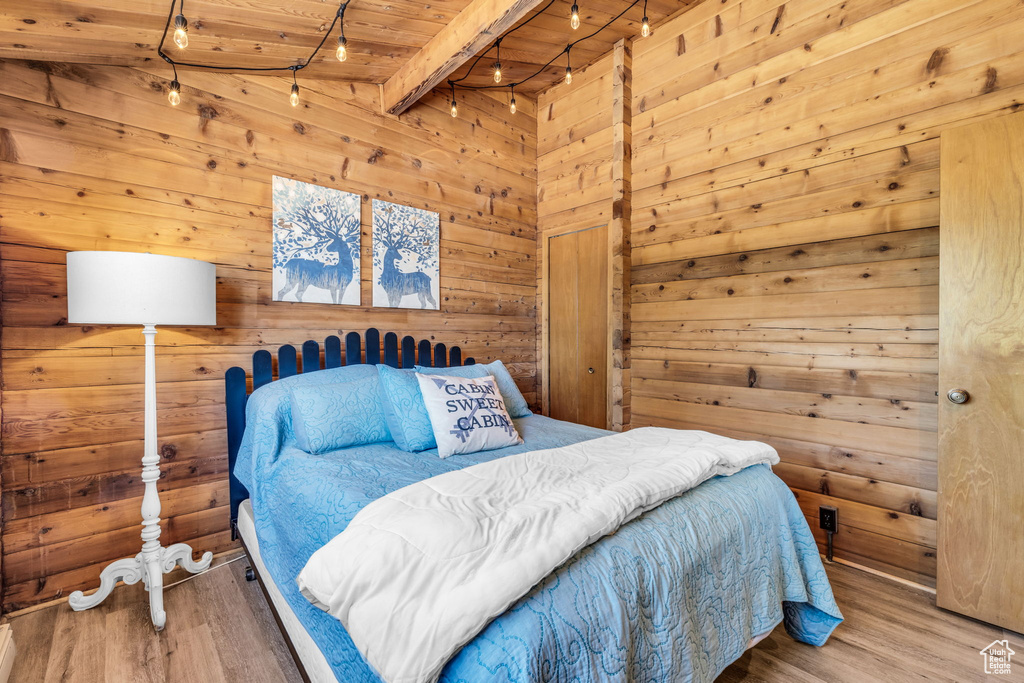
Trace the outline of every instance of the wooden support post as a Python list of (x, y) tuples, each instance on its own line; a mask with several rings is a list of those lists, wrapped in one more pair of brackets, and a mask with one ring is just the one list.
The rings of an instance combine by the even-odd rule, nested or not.
[(612, 218), (608, 231), (609, 249), (608, 286), (609, 292), (608, 323), (608, 405), (607, 422), (611, 430), (620, 431), (628, 428), (630, 416), (630, 273), (631, 247), (631, 169), (632, 147), (631, 125), (632, 103), (632, 64), (631, 43), (630, 39), (619, 39), (613, 48), (612, 103), (613, 152), (612, 157), (613, 194)]

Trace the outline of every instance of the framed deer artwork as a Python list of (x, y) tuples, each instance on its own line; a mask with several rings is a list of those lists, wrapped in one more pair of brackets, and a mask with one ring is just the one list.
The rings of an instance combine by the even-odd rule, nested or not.
[(431, 309), (439, 310), (439, 213), (374, 199), (372, 203), (373, 229), (373, 305), (379, 307)]
[(287, 301), (360, 305), (360, 195), (306, 183), (288, 178), (274, 176), (272, 180), (273, 208), (273, 265), (272, 288), (274, 301)]

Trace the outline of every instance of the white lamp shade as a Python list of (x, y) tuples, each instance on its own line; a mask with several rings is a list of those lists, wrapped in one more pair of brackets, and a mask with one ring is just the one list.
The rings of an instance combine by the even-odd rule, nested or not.
[(107, 251), (81, 251), (67, 253), (68, 322), (77, 324), (214, 325), (216, 321), (216, 269), (213, 264), (191, 259), (154, 254)]

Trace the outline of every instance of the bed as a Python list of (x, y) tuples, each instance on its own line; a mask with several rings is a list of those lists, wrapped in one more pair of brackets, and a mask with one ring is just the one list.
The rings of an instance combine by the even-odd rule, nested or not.
[[(574, 555), (496, 619), (448, 661), (439, 678), (443, 681), (528, 681), (543, 680), (626, 681), (710, 680), (782, 621), (793, 638), (820, 646), (842, 620), (808, 526), (789, 489), (765, 466), (754, 466), (727, 477), (716, 477), (642, 515)], [(278, 356), (278, 381), (273, 381), (273, 360), (266, 350), (255, 354), (250, 397), (244, 369), (232, 367), (226, 379), (233, 530), (238, 534), (305, 679), (315, 681), (378, 681), (339, 621), (301, 596), (295, 580), (311, 554), (339, 534), (362, 507), (386, 494), (435, 475), (518, 453), (572, 444), (604, 436), (608, 432), (535, 415), (515, 419), (523, 445), (440, 459), (434, 450), (410, 454), (385, 441), (312, 456), (296, 447), (287, 400), (292, 386), (326, 384), (347, 365), (384, 363), (396, 367), (473, 364), (458, 349), (422, 342), (371, 331), (326, 340), (322, 363), (319, 343), (302, 344), (302, 374), (294, 347), (282, 347)]]

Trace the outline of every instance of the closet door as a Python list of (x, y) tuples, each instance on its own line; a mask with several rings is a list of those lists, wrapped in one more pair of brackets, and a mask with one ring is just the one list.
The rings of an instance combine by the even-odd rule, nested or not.
[(941, 134), (939, 467), (939, 503), (937, 605), (1017, 632), (1024, 631), (1024, 320), (1024, 116), (1017, 113)]
[(602, 428), (607, 426), (607, 365), (608, 361), (607, 332), (608, 327), (607, 228), (603, 226), (548, 238), (548, 332), (549, 404), (551, 417)]
[(607, 230), (604, 226), (578, 232), (578, 313), (579, 359), (577, 369), (580, 392), (579, 410), (577, 422), (596, 427), (607, 428), (607, 366), (609, 352), (607, 346), (608, 313), (607, 248)]
[(550, 416), (556, 419), (576, 422), (579, 414), (579, 374), (578, 369), (580, 364), (578, 311), (579, 301), (578, 232), (548, 238), (548, 303), (549, 356), (548, 363)]

